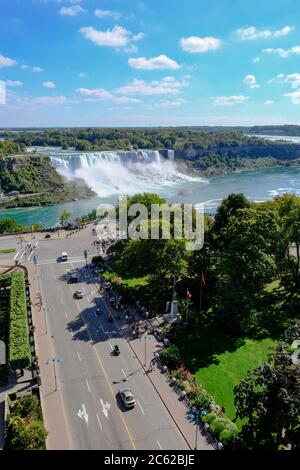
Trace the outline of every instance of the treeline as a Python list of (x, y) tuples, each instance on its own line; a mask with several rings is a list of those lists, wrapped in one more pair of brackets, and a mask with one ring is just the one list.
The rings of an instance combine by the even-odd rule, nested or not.
[(34, 132), (4, 133), (18, 145), (33, 146), (52, 146), (65, 148), (72, 147), (79, 151), (105, 150), (111, 150), (115, 149), (126, 150), (143, 148), (156, 149), (173, 149), (202, 148), (206, 149), (218, 147), (225, 147), (255, 145), (263, 145), (264, 141), (254, 137), (249, 137), (233, 129), (221, 129), (218, 131), (209, 131), (205, 128), (145, 128), (133, 129), (107, 128), (103, 129), (87, 128), (77, 129), (47, 129)]

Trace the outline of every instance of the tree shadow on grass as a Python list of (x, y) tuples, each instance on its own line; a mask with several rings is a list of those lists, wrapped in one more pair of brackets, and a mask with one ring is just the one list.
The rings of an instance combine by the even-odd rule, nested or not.
[(214, 325), (209, 326), (198, 330), (196, 328), (179, 333), (176, 343), (179, 348), (185, 364), (192, 374), (196, 372), (201, 368), (204, 368), (212, 364), (219, 364), (219, 360), (217, 356), (227, 351), (229, 352), (233, 352), (244, 344), (245, 342), (243, 338), (235, 338), (227, 336), (216, 329)]

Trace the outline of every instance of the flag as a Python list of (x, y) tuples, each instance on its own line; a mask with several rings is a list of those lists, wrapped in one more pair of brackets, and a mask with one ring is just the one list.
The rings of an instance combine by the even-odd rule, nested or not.
[(205, 277), (202, 271), (201, 278), (201, 285), (204, 286), (205, 286), (206, 280), (205, 282)]
[(188, 289), (187, 290), (187, 298), (190, 299), (192, 298), (192, 294), (190, 293)]

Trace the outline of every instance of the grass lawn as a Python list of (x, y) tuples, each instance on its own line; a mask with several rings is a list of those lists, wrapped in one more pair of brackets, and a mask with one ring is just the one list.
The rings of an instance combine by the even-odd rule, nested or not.
[(245, 344), (233, 352), (226, 351), (215, 357), (219, 364), (212, 364), (205, 368), (200, 369), (195, 375), (199, 381), (203, 384), (204, 388), (213, 396), (218, 404), (225, 407), (226, 413), (231, 420), (235, 417), (234, 397), (233, 388), (245, 377), (248, 370), (255, 368), (266, 361), (269, 347), (275, 344), (273, 340), (268, 338), (260, 341), (255, 341), (251, 339), (246, 339)]
[(247, 371), (256, 367), (265, 362), (266, 362), (269, 348), (277, 343), (272, 339), (266, 338), (258, 341), (250, 339), (235, 339), (222, 335), (210, 327), (195, 334), (195, 332), (183, 333), (178, 343), (180, 349), (186, 365), (208, 392), (220, 406), (224, 406), (227, 416), (232, 420), (235, 416), (234, 398), (233, 389), (246, 375)]
[(11, 253), (15, 253), (16, 251), (16, 249), (2, 249), (1, 248), (0, 253), (4, 253), (6, 254)]

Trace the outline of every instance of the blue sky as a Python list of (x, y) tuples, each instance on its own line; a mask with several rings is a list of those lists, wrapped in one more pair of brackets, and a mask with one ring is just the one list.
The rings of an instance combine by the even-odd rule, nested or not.
[(236, 125), (300, 123), (300, 2), (292, 0), (122, 0), (1, 0), (0, 57), (0, 79), (6, 90), (6, 104), (0, 104), (0, 126), (125, 126)]

